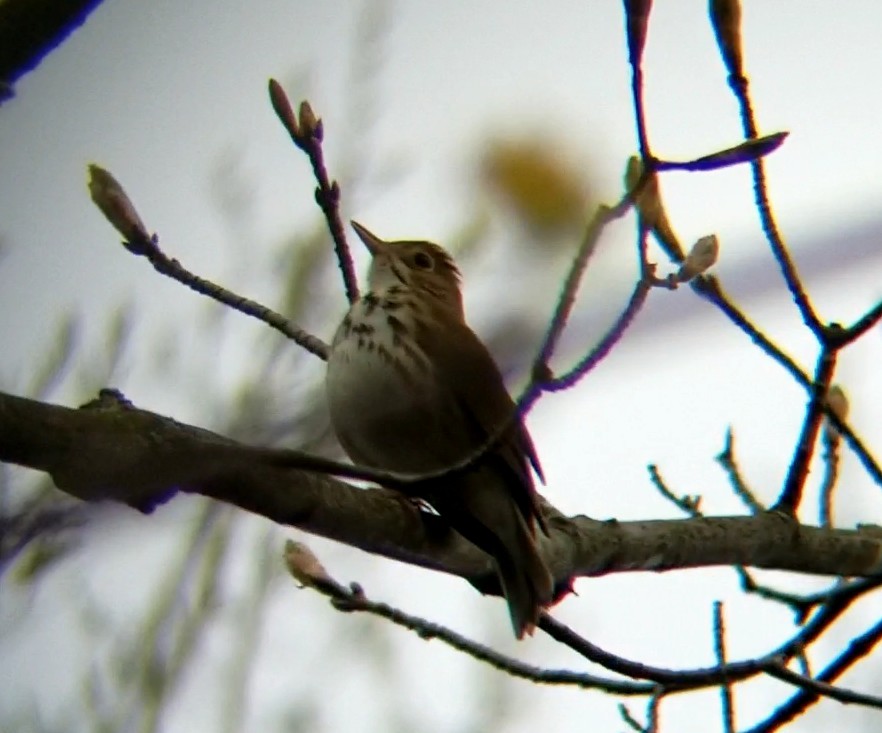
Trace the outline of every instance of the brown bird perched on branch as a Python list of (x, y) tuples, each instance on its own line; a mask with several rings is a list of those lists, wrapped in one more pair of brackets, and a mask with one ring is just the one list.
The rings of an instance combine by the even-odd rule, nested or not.
[(438, 245), (421, 241), (385, 242), (354, 221), (354, 229), (372, 255), (367, 292), (353, 304), (335, 334), (327, 367), (326, 388), (333, 427), (343, 448), (355, 463), (397, 473), (420, 474), (439, 473), (465, 460), (507, 424), (499, 440), (472, 467), (415, 483), (411, 494), (429, 502), (456, 531), (493, 557), (516, 637), (533, 632), (542, 607), (552, 601), (553, 581), (535, 543), (535, 525), (544, 526), (530, 469), (541, 472), (532, 442), (488, 350), (465, 322), (458, 269), (450, 255)]

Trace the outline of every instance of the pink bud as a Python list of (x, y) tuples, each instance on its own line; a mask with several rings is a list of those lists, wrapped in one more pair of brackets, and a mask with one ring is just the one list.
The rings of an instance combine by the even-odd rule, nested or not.
[(145, 226), (131, 201), (118, 181), (106, 170), (95, 164), (90, 164), (88, 185), (91, 198), (114, 228), (122, 235), (125, 241), (134, 243), (148, 241), (150, 237)]

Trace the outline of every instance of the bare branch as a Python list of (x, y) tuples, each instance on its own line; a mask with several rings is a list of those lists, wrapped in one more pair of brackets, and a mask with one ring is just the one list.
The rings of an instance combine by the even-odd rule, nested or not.
[(651, 0), (627, 0), (624, 4), (629, 55), (629, 63), (632, 70), (631, 87), (640, 154), (641, 159), (645, 161), (651, 160), (652, 156), (647, 135), (642, 89), (643, 85), (642, 58), (650, 13), (652, 4)]
[[(747, 140), (756, 140), (760, 138), (758, 127), (748, 89), (749, 83), (743, 69), (743, 52), (741, 42), (741, 15), (737, 3), (714, 1), (711, 5), (711, 18), (723, 59), (729, 73), (729, 84), (739, 106), (744, 135)], [(793, 299), (796, 304), (805, 323), (820, 341), (823, 337), (823, 327), (803, 287), (795, 265), (792, 260), (774, 217), (768, 193), (763, 159), (759, 157), (751, 162), (756, 207), (760, 217), (761, 225)]]
[(850, 327), (846, 331), (844, 338), (846, 343), (850, 343), (858, 339), (875, 326), (882, 320), (882, 301), (880, 301), (863, 316)]
[[(826, 697), (847, 704), (860, 704), (870, 708), (882, 709), (882, 697), (867, 694), (829, 684), (792, 671), (783, 666), (769, 668), (766, 672), (771, 676), (787, 682), (796, 687), (802, 688), (803, 693), (799, 693), (794, 697), (815, 698)], [(796, 705), (794, 700), (790, 705)]]
[(134, 206), (119, 184), (110, 173), (96, 165), (91, 165), (89, 187), (93, 200), (111, 224), (126, 238), (123, 244), (130, 253), (147, 258), (156, 271), (181, 283), (200, 294), (210, 297), (225, 305), (264, 322), (321, 359), (326, 360), (330, 348), (323, 341), (299, 328), (281, 315), (256, 302), (238, 295), (185, 269), (178, 260), (169, 257), (159, 248), (157, 235), (149, 236)]
[(822, 455), (824, 466), (824, 473), (819, 493), (819, 522), (821, 526), (828, 527), (833, 526), (833, 496), (839, 476), (839, 435), (827, 429), (823, 437), (824, 450)]
[(335, 252), (343, 280), (346, 297), (351, 304), (359, 299), (359, 291), (352, 258), (339, 210), (340, 198), (340, 189), (338, 183), (330, 180), (327, 172), (322, 145), (323, 139), (323, 125), (321, 119), (316, 117), (307, 101), (301, 101), (299, 119), (295, 119), (290, 103), (281, 85), (274, 79), (269, 80), (269, 92), (273, 107), (295, 144), (308, 156), (318, 185), (315, 192), (315, 198), (324, 215), (335, 246)]
[(542, 383), (542, 390), (550, 392), (560, 391), (570, 388), (601, 362), (611, 351), (619, 341), (642, 307), (651, 289), (651, 283), (645, 278), (641, 278), (635, 287), (623, 311), (598, 343), (581, 359), (572, 367), (562, 374), (553, 376)]
[[(718, 279), (713, 276), (703, 276), (692, 281), (693, 290), (714, 304), (765, 353), (786, 369), (796, 381), (808, 390), (812, 390), (813, 381), (796, 363), (756, 327), (734, 304), (723, 291)], [(844, 438), (859, 459), (864, 468), (878, 485), (882, 487), (882, 467), (850, 426), (831, 409), (829, 405), (824, 404), (823, 409), (826, 416)]]
[(591, 256), (595, 250), (605, 227), (613, 221), (625, 215), (634, 203), (636, 198), (649, 179), (649, 174), (644, 171), (633, 188), (627, 192), (614, 207), (599, 205), (587, 227), (580, 246), (568, 272), (547, 330), (534, 363), (534, 374), (547, 371), (549, 362), (556, 349), (558, 342), (567, 322), (576, 298), (577, 292)]
[(799, 508), (803, 490), (808, 474), (809, 465), (812, 458), (823, 418), (825, 405), (836, 363), (836, 350), (825, 347), (819, 357), (810, 399), (806, 409), (806, 413), (801, 431), (782, 491), (772, 509), (794, 516)]
[[(723, 615), (723, 604), (719, 601), (715, 601), (713, 605), (713, 625), (714, 648), (718, 666), (722, 672), (726, 667), (725, 629)], [(724, 733), (735, 733), (735, 723), (732, 685), (725, 675), (720, 686), (722, 721), (723, 719)]]
[(557, 685), (568, 685), (589, 689), (597, 689), (614, 694), (633, 695), (647, 694), (653, 691), (654, 685), (621, 681), (567, 670), (554, 670), (542, 669), (499, 653), (444, 626), (405, 613), (386, 604), (369, 600), (360, 586), (354, 583), (346, 587), (332, 578), (303, 544), (288, 540), (285, 550), (286, 562), (295, 578), (311, 588), (330, 598), (333, 607), (344, 612), (364, 612), (381, 617), (413, 632), (425, 640), (438, 640), (449, 646), (512, 676), (538, 683)]
[(734, 455), (734, 435), (730, 426), (726, 432), (724, 447), (716, 459), (726, 472), (733, 492), (745, 505), (751, 513), (756, 514), (766, 511), (765, 506), (757, 500), (753, 492), (747, 485), (742, 476)]
[(689, 516), (696, 518), (705, 516), (700, 509), (701, 496), (678, 496), (668, 487), (657, 466), (651, 464), (648, 468), (650, 479), (652, 483), (663, 497), (672, 503), (679, 509)]
[(768, 671), (771, 674), (803, 688), (781, 706), (777, 707), (767, 719), (745, 733), (770, 733), (799, 716), (823, 697), (829, 697), (845, 703), (857, 703), (876, 708), (882, 707), (882, 698), (833, 687), (832, 683), (877, 645), (882, 637), (882, 620), (863, 634), (853, 639), (844, 652), (831, 662), (813, 681), (781, 667)]

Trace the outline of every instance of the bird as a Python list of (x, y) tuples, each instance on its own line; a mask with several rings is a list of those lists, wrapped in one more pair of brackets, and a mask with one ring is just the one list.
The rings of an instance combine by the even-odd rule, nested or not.
[[(492, 557), (501, 590), (507, 602), (513, 630), (518, 640), (535, 631), (542, 609), (553, 601), (554, 580), (537, 546), (537, 528), (547, 533), (532, 474), (543, 477), (534, 445), (489, 351), (465, 320), (460, 272), (448, 251), (429, 241), (384, 241), (354, 220), (351, 225), (371, 255), (367, 290), (353, 303), (334, 334), (327, 364), (325, 387), (332, 427), (344, 451), (356, 465), (428, 478), (409, 485), (406, 493), (429, 504), (455, 531)], [(474, 464), (445, 476), (445, 470), (466, 460), (498, 433), (498, 440)]]

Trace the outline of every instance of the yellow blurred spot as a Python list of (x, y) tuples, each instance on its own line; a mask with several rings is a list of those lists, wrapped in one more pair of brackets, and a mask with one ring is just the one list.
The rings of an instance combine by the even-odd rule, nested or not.
[(540, 235), (555, 234), (584, 224), (588, 205), (589, 184), (585, 176), (571, 164), (563, 151), (539, 139), (522, 139), (518, 140), (493, 142), (482, 159), (482, 172), (486, 185), (523, 224)]

